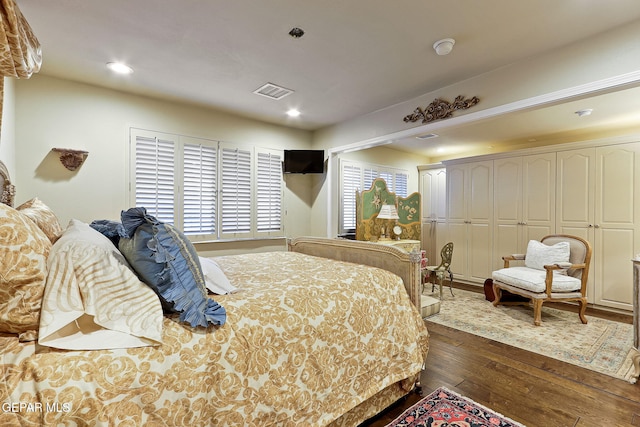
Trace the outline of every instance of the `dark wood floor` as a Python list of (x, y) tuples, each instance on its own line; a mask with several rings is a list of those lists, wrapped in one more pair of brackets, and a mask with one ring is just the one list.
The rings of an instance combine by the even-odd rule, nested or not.
[[(633, 384), (533, 353), (426, 321), (430, 334), (430, 348), (427, 360), (427, 367), (422, 376), (422, 394), (426, 395), (442, 385), (529, 427), (607, 427), (640, 426), (640, 384)], [(364, 423), (363, 427), (383, 427), (422, 397), (417, 393), (413, 393), (375, 418)], [(631, 323), (631, 318), (600, 311), (588, 310), (587, 316), (598, 316)]]

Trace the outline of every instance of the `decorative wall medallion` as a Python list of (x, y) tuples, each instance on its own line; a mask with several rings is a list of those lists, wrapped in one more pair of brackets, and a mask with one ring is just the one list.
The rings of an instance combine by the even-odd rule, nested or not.
[(74, 171), (80, 167), (88, 155), (88, 151), (66, 149), (58, 148), (53, 148), (52, 151), (60, 154), (60, 160), (64, 167), (71, 171)]
[(480, 101), (476, 96), (466, 99), (461, 95), (456, 97), (453, 103), (437, 98), (425, 108), (417, 107), (413, 113), (404, 117), (404, 122), (411, 122), (422, 121), (422, 123), (428, 123), (434, 121), (448, 118), (452, 115), (454, 111), (467, 109), (475, 105)]

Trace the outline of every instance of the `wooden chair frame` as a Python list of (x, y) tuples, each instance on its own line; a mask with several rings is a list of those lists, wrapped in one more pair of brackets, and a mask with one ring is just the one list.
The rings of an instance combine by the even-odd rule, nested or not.
[[(548, 242), (556, 243), (560, 241), (568, 241), (572, 244), (584, 244), (585, 251), (584, 262), (564, 264), (545, 265), (546, 274), (545, 283), (546, 288), (544, 292), (538, 293), (523, 289), (496, 280), (492, 281), (495, 298), (492, 305), (509, 304), (501, 301), (502, 290), (530, 299), (533, 305), (534, 313), (534, 324), (539, 327), (541, 323), (541, 311), (543, 303), (548, 301), (559, 302), (579, 302), (579, 318), (583, 324), (588, 323), (585, 314), (587, 303), (586, 293), (589, 268), (592, 255), (592, 248), (589, 242), (579, 237), (565, 234), (546, 235), (541, 239), (542, 243)], [(565, 293), (559, 292), (552, 292), (553, 271), (567, 269), (569, 276), (580, 277), (581, 287), (579, 291)], [(511, 262), (524, 260), (526, 255), (511, 255), (502, 257), (504, 264), (504, 268), (509, 268)]]

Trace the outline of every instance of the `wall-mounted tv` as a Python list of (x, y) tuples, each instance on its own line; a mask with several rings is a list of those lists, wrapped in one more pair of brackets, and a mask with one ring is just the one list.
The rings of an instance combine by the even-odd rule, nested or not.
[(285, 150), (284, 153), (283, 172), (291, 174), (319, 174), (324, 173), (324, 150)]

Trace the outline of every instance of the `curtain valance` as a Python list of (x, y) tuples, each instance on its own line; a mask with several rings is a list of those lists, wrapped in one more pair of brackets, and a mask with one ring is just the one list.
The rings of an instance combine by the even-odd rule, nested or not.
[(42, 60), (42, 56), (40, 44), (28, 23), (13, 0), (0, 0), (0, 75), (4, 76), (20, 78), (28, 78), (34, 73), (39, 72)]

